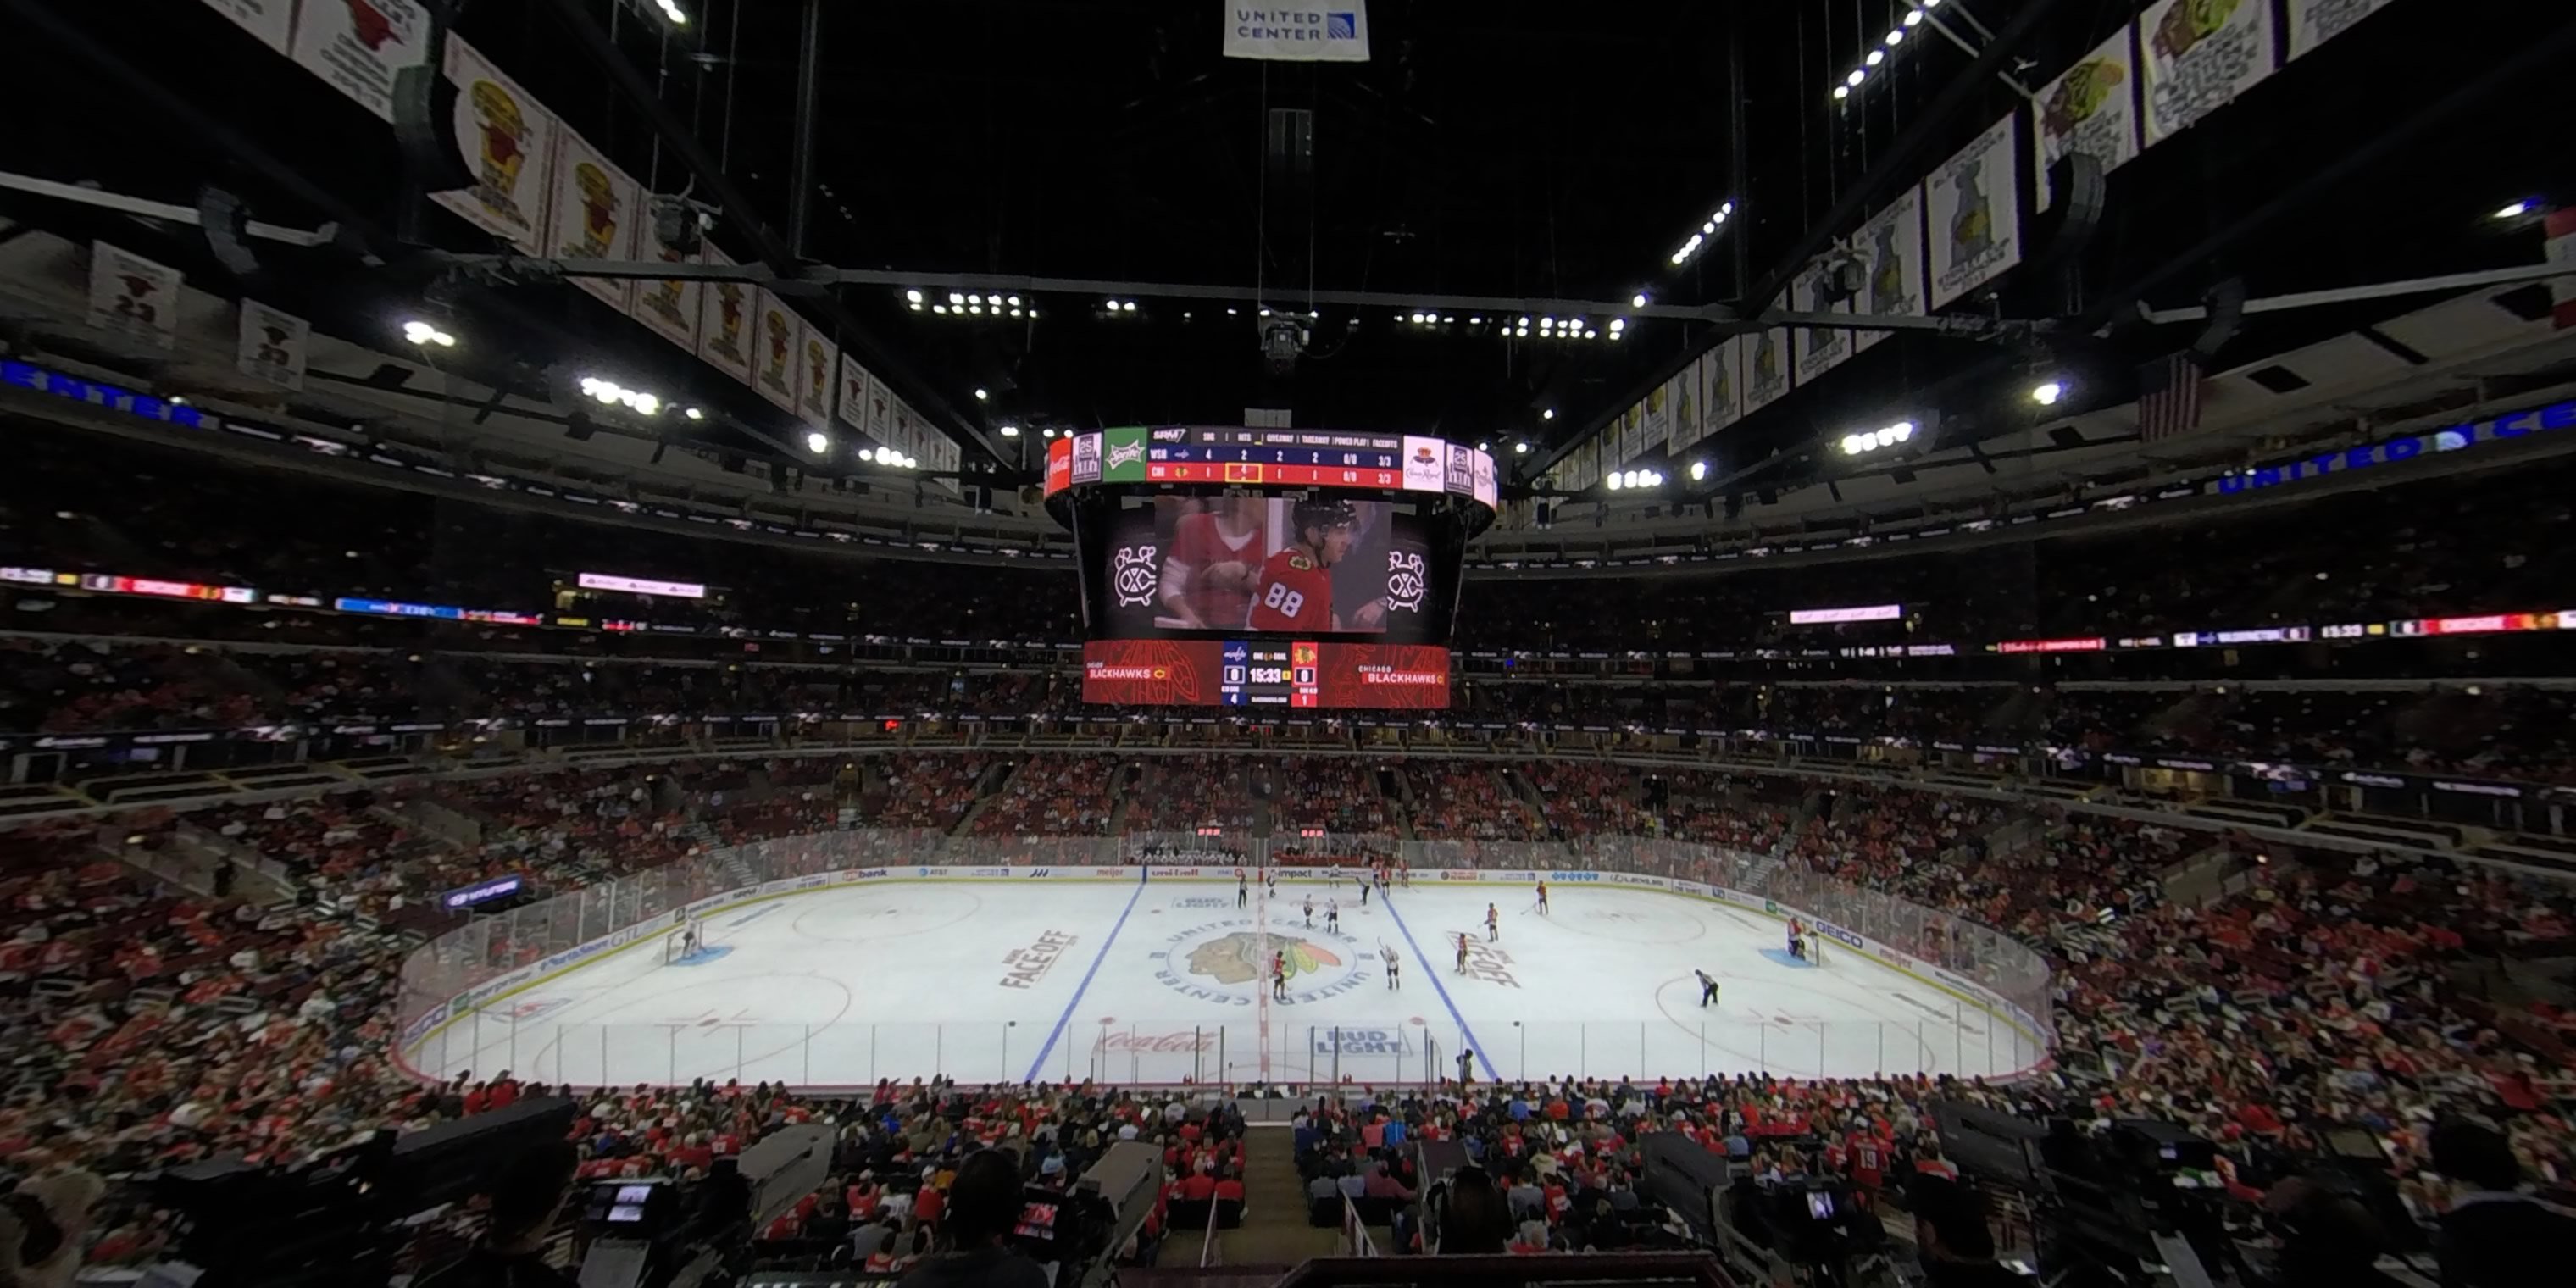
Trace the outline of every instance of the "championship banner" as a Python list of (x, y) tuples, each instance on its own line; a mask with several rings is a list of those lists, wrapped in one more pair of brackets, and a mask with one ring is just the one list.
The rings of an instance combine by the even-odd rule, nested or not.
[(798, 411), (797, 376), (798, 349), (803, 320), (768, 290), (759, 290), (754, 293), (757, 302), (752, 350), (754, 360), (752, 385), (765, 399), (792, 415)]
[(1222, 4), (1224, 18), (1223, 57), (1261, 60), (1363, 62), (1370, 58), (1365, 0), (1323, 0), (1314, 8), (1275, 6), (1228, 2)]
[(2098, 158), (2106, 175), (2135, 157), (2140, 150), (2136, 105), (2136, 76), (2130, 30), (2123, 28), (2041, 90), (2034, 113), (2037, 209), (2045, 211), (2052, 204), (2050, 169), (2067, 153), (2083, 153)]
[(798, 365), (798, 412), (804, 419), (817, 425), (827, 425), (833, 418), (833, 408), (839, 362), (839, 349), (826, 330), (807, 321), (802, 328)]
[(839, 358), (839, 391), (836, 412), (838, 419), (855, 431), (864, 434), (872, 379), (865, 369), (844, 351)]
[[(754, 289), (744, 282), (708, 280), (700, 287), (701, 311), (698, 329), (698, 356), (743, 383), (752, 383), (753, 313), (757, 303)], [(701, 251), (702, 263), (732, 267), (738, 263), (709, 243)]]
[(88, 324), (165, 349), (174, 349), (183, 277), (180, 271), (129, 253), (102, 242), (92, 243)]
[(2182, 131), (2270, 75), (2275, 67), (2270, 0), (2158, 0), (2140, 15), (2138, 30), (2146, 94), (2144, 140), (2149, 146)]
[(2021, 254), (2012, 117), (2007, 115), (1936, 169), (1923, 185), (1929, 217), (1930, 308), (1939, 310), (2018, 264)]
[(2289, 34), (2288, 59), (2302, 57), (2327, 41), (2342, 34), (2387, 5), (2391, 0), (2289, 0), (2288, 14)]
[(1670, 404), (1667, 385), (1659, 384), (1649, 389), (1640, 404), (1641, 413), (1633, 428), (1623, 459), (1633, 459), (1661, 447), (1668, 441), (1673, 408)]
[[(1794, 329), (1794, 368), (1798, 384), (1810, 383), (1853, 354), (1849, 332), (1827, 328), (1799, 327)], [(1829, 264), (1821, 260), (1810, 263), (1791, 279), (1790, 290), (1793, 311), (1824, 313), (1850, 313), (1850, 301), (1836, 302), (1827, 297)]]
[(1741, 406), (1744, 415), (1749, 415), (1785, 396), (1791, 390), (1791, 344), (1787, 328), (1771, 328), (1737, 339), (1744, 346), (1741, 370), (1743, 392)]
[[(554, 169), (546, 243), (555, 258), (621, 260), (633, 258), (636, 224), (640, 222), (640, 187), (571, 129), (561, 129)], [(627, 313), (635, 285), (630, 279), (568, 278), (574, 286)]]
[[(1856, 309), (1863, 314), (1895, 316), (1927, 316), (1924, 292), (1926, 252), (1924, 244), (1920, 190), (1910, 189), (1862, 225), (1856, 241), (1868, 276)], [(1875, 330), (1852, 334), (1853, 353), (1858, 354), (1886, 338), (1891, 332)]]
[(1665, 446), (1668, 455), (1686, 448), (1702, 435), (1702, 405), (1697, 362), (1693, 361), (1668, 380), (1666, 388), (1666, 400), (1671, 411), (1670, 427)]
[(305, 384), (311, 328), (308, 320), (246, 298), (239, 306), (239, 330), (236, 367), (241, 374), (288, 390), (302, 390)]
[(473, 179), (471, 187), (430, 194), (430, 199), (483, 230), (502, 237), (529, 254), (544, 254), (546, 202), (551, 192), (557, 122), (536, 100), (464, 41), (452, 37), (446, 42), (444, 74), (457, 88), (453, 127), (465, 167)]
[(420, 0), (309, 0), (303, 6), (288, 51), (290, 58), (390, 124), (394, 80), (401, 70), (427, 62), (430, 22)]
[(1702, 357), (1697, 367), (1703, 393), (1703, 438), (1713, 435), (1733, 425), (1743, 414), (1740, 398), (1743, 340), (1741, 336), (1728, 338)]
[[(649, 279), (633, 283), (633, 314), (640, 323), (692, 354), (699, 349), (699, 328), (704, 310), (701, 296), (704, 284), (696, 280), (670, 279)], [(638, 218), (636, 240), (640, 257), (670, 264), (696, 263), (699, 254), (682, 254), (659, 237), (650, 218)]]
[(210, 7), (256, 37), (280, 55), (290, 53), (295, 0), (204, 0)]

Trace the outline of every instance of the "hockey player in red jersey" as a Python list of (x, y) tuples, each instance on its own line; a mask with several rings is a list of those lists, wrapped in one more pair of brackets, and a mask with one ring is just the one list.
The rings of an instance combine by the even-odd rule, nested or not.
[(1348, 554), (1356, 534), (1357, 512), (1349, 502), (1312, 500), (1297, 502), (1292, 509), (1293, 540), (1263, 563), (1249, 617), (1251, 630), (1290, 633), (1384, 629), (1385, 604), (1374, 600), (1360, 607), (1347, 621), (1333, 609), (1331, 567)]

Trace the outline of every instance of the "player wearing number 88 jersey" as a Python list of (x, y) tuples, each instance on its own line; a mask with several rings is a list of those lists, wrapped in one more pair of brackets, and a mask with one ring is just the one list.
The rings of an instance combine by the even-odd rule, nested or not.
[(1333, 609), (1331, 567), (1347, 555), (1354, 540), (1358, 514), (1347, 501), (1306, 501), (1297, 503), (1292, 511), (1295, 540), (1269, 557), (1261, 569), (1249, 617), (1249, 627), (1262, 631), (1296, 632), (1383, 628), (1384, 605), (1374, 602), (1364, 606), (1347, 625)]

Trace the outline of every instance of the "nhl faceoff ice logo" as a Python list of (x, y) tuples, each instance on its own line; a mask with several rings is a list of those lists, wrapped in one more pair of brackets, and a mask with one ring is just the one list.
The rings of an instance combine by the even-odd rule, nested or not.
[(1117, 607), (1140, 607), (1151, 603), (1158, 587), (1157, 546), (1123, 546), (1116, 551), (1113, 561), (1112, 587)]
[(1418, 612), (1426, 592), (1423, 556), (1416, 551), (1390, 551), (1386, 590), (1389, 609), (1396, 611)]

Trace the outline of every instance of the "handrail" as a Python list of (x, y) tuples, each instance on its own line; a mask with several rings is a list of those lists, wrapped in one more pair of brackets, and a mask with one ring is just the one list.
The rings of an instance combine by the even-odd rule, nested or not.
[(1208, 1216), (1199, 1263), (1201, 1270), (1220, 1264), (1217, 1237), (1217, 1217), (1221, 1204), (1212, 1197), (1208, 1205)]

